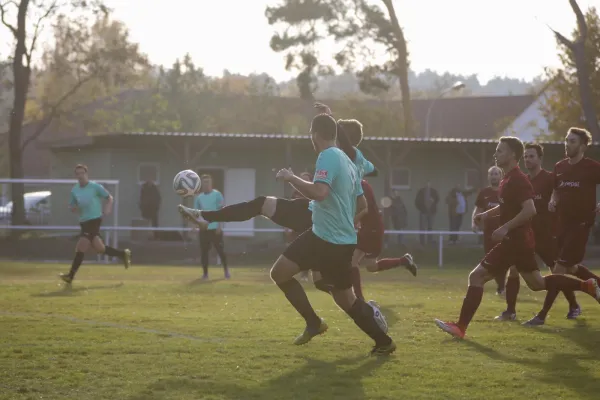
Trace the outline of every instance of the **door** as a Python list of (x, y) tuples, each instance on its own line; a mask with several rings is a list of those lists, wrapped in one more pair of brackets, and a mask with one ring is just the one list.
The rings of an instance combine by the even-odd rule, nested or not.
[[(233, 168), (225, 170), (224, 183), (224, 195), (225, 205), (228, 205), (251, 200), (255, 198), (255, 178), (256, 173), (255, 169), (247, 168)], [(247, 221), (225, 223), (224, 229), (248, 229), (248, 231), (240, 232), (227, 232), (224, 234), (228, 236), (249, 237), (254, 236), (254, 232), (249, 229), (254, 229), (254, 218)]]

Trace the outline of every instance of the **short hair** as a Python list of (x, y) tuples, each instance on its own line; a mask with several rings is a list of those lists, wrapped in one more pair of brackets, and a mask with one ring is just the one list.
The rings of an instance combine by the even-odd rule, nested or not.
[(535, 149), (536, 152), (539, 158), (543, 158), (544, 154), (544, 149), (542, 145), (538, 143), (528, 143), (525, 145), (525, 149)]
[(81, 169), (85, 171), (87, 174), (88, 170), (88, 167), (84, 164), (80, 164), (82, 163), (78, 164), (77, 164), (74, 169), (76, 171), (77, 169)]
[(501, 168), (495, 165), (493, 166), (492, 166), (488, 169), (488, 173), (492, 172), (494, 170), (498, 170), (502, 176), (503, 174), (503, 172)]
[(579, 137), (579, 138), (583, 144), (588, 145), (592, 143), (592, 136), (590, 132), (582, 128), (572, 127), (568, 129), (567, 135), (572, 133), (573, 134)]
[(356, 147), (362, 142), (363, 138), (363, 125), (357, 119), (353, 119), (345, 120), (341, 119), (337, 121), (338, 129), (341, 128), (346, 135), (351, 144)]
[(327, 114), (319, 114), (312, 119), (310, 130), (311, 134), (315, 134), (323, 140), (331, 141), (336, 140), (337, 136), (337, 124), (334, 118)]
[(519, 138), (511, 136), (504, 136), (499, 139), (500, 144), (501, 143), (506, 143), (511, 150), (515, 155), (516, 161), (520, 161), (523, 155), (524, 151), (524, 144)]
[(202, 174), (200, 178), (203, 179), (211, 179), (212, 181), (212, 176), (209, 174)]

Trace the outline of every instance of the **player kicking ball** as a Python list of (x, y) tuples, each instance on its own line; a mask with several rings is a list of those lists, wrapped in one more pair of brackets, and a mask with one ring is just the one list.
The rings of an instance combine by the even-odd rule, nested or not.
[(102, 221), (102, 217), (111, 213), (114, 199), (107, 190), (101, 185), (93, 181), (90, 181), (88, 177), (88, 167), (82, 164), (78, 164), (75, 168), (74, 172), (78, 182), (71, 190), (69, 207), (73, 213), (78, 213), (81, 230), (80, 237), (76, 245), (76, 250), (72, 265), (69, 273), (64, 273), (59, 276), (66, 284), (71, 284), (74, 279), (76, 274), (82, 263), (85, 254), (91, 247), (97, 254), (106, 254), (107, 256), (120, 258), (123, 262), (126, 269), (130, 267), (131, 263), (131, 253), (129, 249), (119, 250), (105, 245), (100, 235), (100, 229)]
[(501, 137), (494, 155), (497, 165), (505, 172), (499, 188), (499, 206), (478, 215), (475, 222), (484, 221), (499, 214), (501, 226), (492, 234), (492, 240), (497, 243), (476, 268), (469, 275), (469, 284), (457, 322), (446, 322), (436, 319), (435, 323), (442, 330), (457, 338), (463, 338), (467, 329), (481, 302), (485, 283), (500, 275), (506, 275), (507, 270), (514, 265), (532, 291), (583, 291), (600, 302), (600, 289), (595, 279), (581, 280), (558, 274), (542, 276), (538, 268), (535, 252), (535, 242), (530, 220), (537, 214), (534, 203), (534, 191), (530, 180), (520, 169), (518, 165), (524, 153), (524, 144), (517, 137)]

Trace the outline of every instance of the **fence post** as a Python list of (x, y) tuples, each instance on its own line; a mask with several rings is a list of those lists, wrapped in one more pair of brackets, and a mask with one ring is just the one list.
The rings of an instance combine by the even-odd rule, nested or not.
[(440, 270), (443, 266), (443, 235), (441, 234), (439, 235), (438, 250), (438, 266)]

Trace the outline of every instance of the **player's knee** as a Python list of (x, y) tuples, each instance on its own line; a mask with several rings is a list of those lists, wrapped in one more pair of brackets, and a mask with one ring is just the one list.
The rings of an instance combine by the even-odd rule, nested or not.
[(483, 287), (486, 281), (486, 278), (488, 274), (487, 270), (482, 266), (478, 265), (469, 275), (468, 281), (470, 286)]
[(328, 284), (322, 279), (319, 280), (314, 282), (314, 284), (315, 288), (319, 290), (328, 294), (330, 294), (332, 290), (332, 286)]
[(76, 251), (84, 253), (88, 251), (91, 245), (91, 240), (88, 236), (84, 234), (78, 241), (76, 245)]
[(260, 201), (261, 205), (261, 210), (260, 214), (268, 218), (272, 218), (275, 213), (277, 204), (277, 199), (278, 198), (269, 196), (270, 197), (261, 196), (254, 200), (259, 201)]
[(519, 273), (516, 267), (511, 267), (509, 270), (508, 278), (513, 278), (511, 279), (519, 278)]

